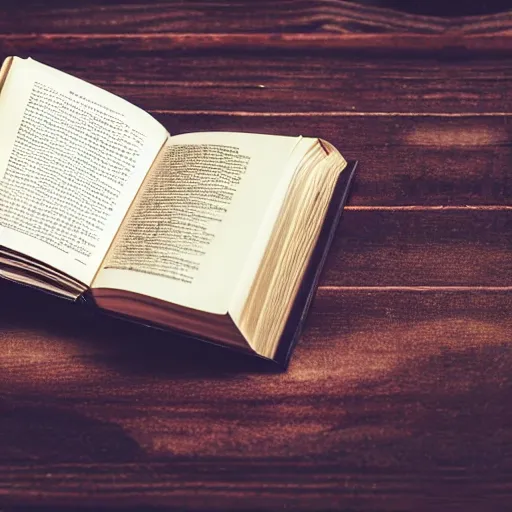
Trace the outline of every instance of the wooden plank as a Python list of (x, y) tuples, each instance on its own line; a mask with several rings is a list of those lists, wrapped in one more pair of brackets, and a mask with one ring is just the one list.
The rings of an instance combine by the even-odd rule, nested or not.
[(421, 112), (453, 113), (512, 112), (512, 74), (508, 61), (491, 54), (483, 58), (472, 53), (465, 56), (453, 56), (449, 48), (440, 48), (423, 55), (404, 55), (393, 46), (386, 55), (375, 54), (383, 49), (378, 43), (373, 50), (365, 53), (364, 47), (342, 48), (331, 47), (328, 40), (316, 47), (298, 48), (299, 40), (276, 45), (277, 39), (260, 40), (244, 39), (233, 44), (232, 39), (207, 39), (205, 48), (194, 47), (198, 40), (193, 37), (185, 41), (175, 37), (150, 38), (142, 37), (120, 39), (107, 37), (56, 38), (37, 37), (5, 37), (0, 40), (0, 60), (11, 54), (23, 57), (29, 56), (110, 90), (147, 110), (175, 109), (196, 111), (201, 110), (291, 112)]
[(475, 34), (492, 33), (496, 34), (503, 33), (510, 33), (512, 26), (512, 17), (509, 4), (506, 9), (503, 5), (503, 12), (497, 12), (494, 14), (479, 16), (470, 16), (458, 18), (451, 21), (454, 30), (458, 26), (462, 33), (467, 34)]
[[(201, 375), (207, 380), (231, 376), (208, 394), (221, 400), (227, 390), (241, 398), (250, 398), (253, 391), (278, 392), (275, 382), (286, 383), (286, 394), (308, 397), (311, 390), (301, 386), (302, 379), (316, 381), (319, 391), (331, 374), (350, 383), (355, 371), (358, 378), (367, 383), (380, 374), (379, 361), (391, 355), (402, 362), (442, 354), (443, 349), (455, 351), (503, 345), (510, 341), (512, 293), (509, 289), (496, 290), (382, 289), (356, 289), (321, 286), (317, 292), (304, 334), (296, 350), (289, 371), (282, 373), (261, 361), (174, 334), (162, 332), (101, 315), (92, 310), (1, 280), (0, 285), (2, 296), (10, 299), (3, 302), (0, 318), (2, 345), (7, 349), (0, 353), (3, 371), (0, 381), (3, 393), (15, 392), (19, 386), (29, 394), (31, 390), (79, 401), (89, 396), (100, 404), (118, 400), (120, 408), (128, 405), (123, 400), (138, 394), (152, 400), (155, 406), (166, 403), (203, 403), (200, 393), (193, 398), (184, 393), (152, 393), (161, 386), (167, 389), (176, 386), (176, 391), (205, 385), (197, 380)], [(115, 395), (109, 393), (95, 397), (89, 394), (99, 385), (117, 389)], [(351, 372), (338, 374), (349, 362), (348, 356), (358, 356), (350, 364)], [(237, 390), (238, 382), (247, 378), (252, 386)], [(362, 357), (371, 357), (373, 363), (358, 368)], [(325, 390), (328, 395), (336, 396), (340, 389)], [(140, 408), (150, 407), (150, 403), (140, 400)]]
[[(43, 4), (38, 0), (26, 0), (21, 4), (8, 4), (0, 9), (0, 33), (172, 33), (188, 32), (201, 33), (270, 33), (274, 32), (295, 33), (322, 32), (343, 33), (386, 33), (401, 32), (425, 34), (458, 33), (481, 33), (492, 34), (505, 32), (511, 28), (510, 12), (497, 13), (492, 15), (439, 17), (434, 15), (410, 14), (389, 9), (340, 0), (287, 0), (276, 2), (269, 0), (247, 1), (232, 1), (222, 0), (212, 3), (205, 0), (197, 0), (177, 3), (167, 0), (152, 4), (127, 0), (102, 0), (54, 1), (49, 5)], [(415, 9), (408, 5), (399, 5), (401, 10), (425, 10), (424, 6)], [(436, 13), (435, 7), (429, 12)], [(437, 12), (441, 11), (438, 5)]]
[(271, 134), (317, 136), (330, 141), (349, 159), (360, 159), (360, 164), (350, 202), (352, 206), (374, 206), (433, 205), (454, 206), (477, 205), (512, 205), (512, 183), (510, 175), (511, 147), (511, 126), (506, 118), (498, 116), (441, 117), (437, 116), (359, 116), (341, 115), (323, 116), (295, 115), (271, 116), (236, 113), (232, 115), (180, 114), (165, 113), (156, 116), (172, 134), (199, 131), (242, 131)]
[[(386, 131), (378, 124), (374, 124), (375, 138), (369, 137), (371, 143), (383, 146), (381, 151), (361, 148), (357, 150), (349, 144), (354, 156), (361, 155), (361, 163), (347, 211), (344, 215), (328, 259), (322, 282), (324, 286), (506, 286), (512, 286), (512, 259), (510, 255), (512, 227), (512, 211), (508, 165), (511, 158), (502, 160), (501, 175), (471, 165), (479, 161), (478, 152), (464, 151), (462, 147), (451, 149), (452, 154), (460, 153), (459, 173), (455, 174), (453, 166), (442, 170), (443, 161), (435, 149), (427, 144), (414, 161), (414, 146), (401, 154), (413, 154), (403, 164), (389, 167), (390, 163), (397, 161), (386, 147), (394, 145), (392, 141), (386, 143), (377, 139)], [(437, 164), (442, 171), (430, 174), (422, 172), (420, 156), (429, 155), (432, 168)], [(485, 197), (509, 203), (504, 205), (478, 205), (483, 190)], [(444, 203), (456, 198), (459, 206), (427, 206), (433, 202)], [(461, 198), (464, 189), (468, 192), (464, 200), (475, 200), (477, 206), (467, 208)], [(214, 123), (214, 127), (200, 124), (201, 129), (230, 129), (222, 124)], [(339, 140), (320, 130), (318, 134), (338, 144)], [(275, 123), (267, 125), (279, 133), (288, 133)], [(360, 127), (346, 133), (365, 134)], [(172, 122), (183, 129), (185, 125), (173, 117)], [(379, 158), (383, 160), (377, 173), (374, 162), (378, 162)], [(486, 151), (493, 156), (495, 146), (491, 145)], [(195, 116), (188, 116), (193, 123), (197, 122)], [(266, 131), (262, 125), (254, 131)], [(249, 125), (245, 124), (238, 129), (249, 129)], [(437, 189), (439, 193), (434, 198), (430, 197)], [(381, 206), (388, 202), (393, 206)], [(437, 134), (432, 124), (432, 133)], [(489, 166), (496, 171), (498, 167)]]
[[(332, 72), (333, 80), (328, 79), (330, 57), (302, 59), (305, 77), (299, 85), (293, 73), (300, 72), (298, 53), (271, 59), (266, 67), (262, 67), (263, 56), (247, 61), (242, 69), (235, 65), (235, 56), (212, 59), (196, 56), (139, 58), (136, 66), (128, 59), (95, 61), (94, 54), (86, 57), (62, 50), (46, 61), (75, 73), (85, 77), (97, 76), (96, 82), (149, 110), (168, 112), (156, 114), (172, 133), (206, 130), (249, 131), (280, 134), (319, 136), (331, 141), (348, 157), (361, 159), (361, 164), (352, 201), (354, 205), (415, 205), (512, 204), (512, 187), (509, 170), (512, 153), (510, 145), (511, 131), (508, 117), (497, 115), (458, 116), (456, 112), (491, 110), (497, 105), (505, 112), (511, 113), (512, 99), (508, 66), (492, 61), (481, 60), (466, 63), (458, 68), (448, 62), (429, 79), (421, 78), (424, 73), (423, 65), (397, 59), (386, 62), (337, 60), (337, 65), (347, 67), (344, 71)], [(397, 86), (404, 67), (412, 68), (409, 90)], [(107, 83), (110, 77), (122, 77), (126, 82)], [(157, 82), (166, 76), (173, 76), (172, 82)], [(448, 76), (460, 76), (461, 82), (454, 83)], [(178, 109), (191, 115), (176, 115), (173, 111)], [(483, 66), (481, 72), (476, 72), (471, 66)], [(460, 94), (451, 92), (450, 82)]]
[(420, 210), (394, 211), (346, 211), (327, 261), (322, 284), (332, 286), (512, 286), (512, 259), (510, 253), (512, 245), (512, 209), (502, 210)]
[(510, 4), (508, 0), (492, 0), (484, 2), (467, 2), (463, 3), (451, 2), (450, 3), (443, 0), (433, 0), (429, 2), (410, 2), (406, 0), (354, 0), (359, 3), (368, 3), (406, 12), (417, 14), (440, 16), (450, 21), (454, 27), (456, 21), (464, 22), (468, 20), (484, 18), (494, 16), (498, 13), (507, 14), (510, 8)]
[(36, 0), (28, 0), (20, 4), (8, 4), (0, 9), (0, 33), (65, 33), (69, 32), (90, 33), (156, 33), (169, 32), (218, 33), (263, 32), (402, 32), (435, 33), (443, 31), (450, 22), (439, 18), (401, 13), (398, 17), (394, 11), (338, 0), (286, 0), (278, 2), (269, 0), (249, 1), (234, 1), (220, 0), (213, 3), (206, 0), (196, 0), (184, 2), (160, 1), (152, 4), (138, 1), (120, 0), (113, 1), (101, 0), (55, 1), (48, 5)]
[(270, 52), (291, 49), (309, 52), (335, 51), (344, 52), (348, 55), (370, 56), (411, 56), (434, 57), (441, 51), (443, 58), (462, 58), (487, 56), (502, 57), (509, 56), (512, 51), (510, 47), (510, 33), (507, 31), (496, 35), (474, 34), (459, 34), (425, 35), (401, 33), (393, 34), (324, 34), (286, 33), (270, 34), (260, 33), (224, 34), (207, 33), (133, 34), (7, 34), (2, 36), (2, 44), (9, 54), (15, 46), (21, 51), (24, 46), (32, 48), (37, 43), (43, 51), (54, 50), (61, 46), (66, 46), (71, 50), (83, 48), (86, 42), (88, 46), (83, 53), (96, 52), (102, 49), (118, 50), (121, 46), (128, 51), (147, 50), (154, 52), (167, 52), (179, 49), (184, 50), (204, 50), (212, 52), (219, 49), (246, 51), (253, 49), (263, 49)]
[(425, 495), (448, 498), (453, 492), (510, 493), (506, 474), (512, 470), (510, 413), (512, 348), (510, 344), (512, 293), (503, 292), (319, 290), (306, 332), (286, 373), (270, 373), (254, 362), (190, 341), (178, 343), (170, 336), (105, 318), (96, 322), (69, 306), (3, 283), (2, 297), (8, 288), (10, 300), (1, 308), (0, 394), (0, 491), (3, 504), (69, 505), (79, 499), (82, 505), (186, 505), (199, 509), (275, 508), (286, 505), (306, 510), (369, 503), (373, 510), (408, 509)]
[[(292, 59), (286, 58), (279, 60), (274, 55), (263, 64), (264, 58), (258, 63), (241, 62), (236, 59), (231, 60), (190, 58), (172, 60), (172, 71), (164, 61), (159, 63), (171, 79), (165, 80), (163, 74), (154, 81), (145, 81), (142, 73), (135, 79), (131, 80), (131, 72), (125, 73), (117, 62), (111, 80), (106, 76), (96, 78), (83, 68), (70, 72), (147, 110), (213, 111), (234, 111), (287, 113), (292, 112), (312, 112), (319, 113), (346, 112), (354, 114), (375, 113), (437, 113), (446, 114), (469, 113), (480, 114), (497, 112), (509, 115), (512, 111), (510, 67), (504, 68), (500, 60), (493, 60), (467, 65), (454, 63), (435, 68), (433, 63), (425, 59), (420, 66), (417, 61), (405, 61), (383, 62), (373, 69), (371, 62), (340, 61), (328, 63), (316, 58)], [(410, 64), (408, 77), (400, 77), (399, 69)], [(300, 85), (292, 79), (294, 72), (301, 76)], [(429, 77), (425, 76), (425, 67), (430, 67)], [(144, 78), (152, 76), (149, 71)]]
[[(76, 502), (80, 500), (80, 508), (87, 510), (108, 510), (112, 509), (139, 510), (143, 508), (159, 511), (253, 511), (256, 505), (261, 512), (290, 508), (301, 511), (369, 510), (373, 511), (406, 512), (412, 510), (434, 510), (441, 502), (443, 510), (476, 511), (487, 510), (481, 503), (498, 510), (506, 510), (510, 502), (511, 494), (508, 478), (498, 470), (473, 472), (467, 463), (462, 468), (448, 467), (436, 472), (425, 450), (416, 457), (420, 467), (388, 473), (382, 468), (359, 469), (356, 473), (350, 465), (345, 470), (336, 459), (324, 461), (319, 456), (276, 460), (271, 458), (255, 457), (249, 461), (229, 460), (181, 460), (176, 458), (169, 462), (125, 464), (75, 464), (37, 465), (33, 463), (2, 468), (7, 491), (3, 503), (15, 506), (6, 510), (26, 510), (27, 505), (39, 509), (46, 504), (52, 511), (76, 509)], [(360, 454), (371, 461), (382, 454), (380, 449), (373, 458), (370, 447)], [(489, 428), (485, 433), (492, 439), (492, 433)], [(490, 450), (496, 453), (497, 449), (491, 446)], [(427, 463), (427, 469), (420, 468)], [(404, 449), (401, 443), (397, 448)]]
[(453, 206), (478, 205), (512, 205), (512, 184), (510, 173), (512, 150), (510, 144), (511, 126), (506, 118), (498, 116), (468, 116), (454, 117), (432, 116), (361, 116), (337, 115), (318, 117), (306, 114), (275, 116), (245, 114), (240, 112), (229, 115), (191, 114), (155, 114), (172, 134), (207, 130), (222, 131), (243, 131), (287, 135), (317, 136), (330, 141), (348, 158), (361, 160), (351, 199), (351, 206), (397, 206), (410, 205)]
[[(33, 392), (49, 395), (54, 405), (81, 404), (86, 408), (105, 407), (104, 414), (134, 406), (133, 413), (138, 414), (161, 406), (190, 408), (191, 417), (199, 413), (194, 407), (208, 409), (213, 416), (230, 413), (228, 403), (221, 409), (211, 407), (210, 401), (227, 399), (252, 400), (256, 391), (261, 400), (276, 395), (307, 399), (316, 394), (323, 394), (326, 399), (368, 393), (367, 385), (373, 383), (392, 393), (394, 385), (384, 377), (413, 362), (428, 364), (431, 358), (476, 351), (483, 351), (494, 347), (512, 355), (512, 347), (508, 347), (512, 319), (509, 314), (512, 298), (510, 291), (394, 291), (319, 289), (305, 333), (298, 346), (288, 373), (269, 373), (263, 363), (198, 342), (80, 311), (78, 307), (3, 283), (2, 292), (9, 290), (10, 301), (5, 304), (0, 315), (2, 344), (9, 348), (0, 354), (3, 369), (1, 384), (6, 398), (19, 393), (29, 402)], [(468, 369), (486, 367), (476, 358), (464, 362)], [(212, 455), (220, 454), (218, 446), (196, 446)], [(464, 388), (469, 375), (460, 382), (451, 382), (451, 389)], [(410, 381), (407, 385), (420, 387), (423, 382)], [(101, 395), (94, 394), (99, 386), (106, 391)], [(435, 374), (443, 369), (434, 365), (431, 369)], [(194, 447), (184, 445), (182, 455)], [(58, 445), (50, 458), (58, 457)], [(150, 424), (151, 417), (140, 418)], [(231, 411), (235, 416), (239, 411), (232, 407)], [(330, 388), (330, 379), (337, 383)], [(422, 381), (432, 376), (424, 374)], [(210, 386), (214, 380), (219, 386)], [(247, 386), (238, 386), (246, 380)], [(209, 389), (205, 395), (200, 391)]]

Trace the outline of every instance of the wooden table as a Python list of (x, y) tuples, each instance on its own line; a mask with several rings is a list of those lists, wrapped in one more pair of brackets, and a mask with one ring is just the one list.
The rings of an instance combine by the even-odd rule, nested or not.
[(349, 205), (345, 213), (304, 333), (286, 373), (273, 373), (255, 362), (225, 351), (107, 319), (97, 319), (73, 307), (5, 283), (0, 286), (0, 509), (41, 505), (52, 511), (68, 506), (219, 510), (347, 509), (352, 510), (440, 510), (457, 504), (464, 510), (492, 510), (510, 503), (512, 484), (512, 169), (512, 64), (512, 15), (508, 13), (455, 20), (406, 14), (334, 0), (236, 2), (135, 3), (129, 0), (55, 1), (55, 8), (33, 0), (0, 7), (0, 59), (10, 54), (33, 57), (106, 88), (151, 111), (173, 133), (204, 130), (231, 130), (324, 137), (361, 164)]

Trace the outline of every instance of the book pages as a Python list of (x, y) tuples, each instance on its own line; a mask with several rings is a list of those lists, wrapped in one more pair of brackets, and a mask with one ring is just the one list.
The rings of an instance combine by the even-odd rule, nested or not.
[(301, 138), (233, 133), (197, 133), (171, 137), (143, 186), (93, 285), (96, 288), (112, 288), (129, 291), (207, 312), (222, 314), (226, 313), (263, 217), (274, 204), (271, 198), (286, 169), (288, 159)]
[(0, 245), (22, 253), (52, 266), (87, 285), (91, 282), (137, 191), (168, 134), (160, 124), (140, 109), (99, 88), (32, 60), (14, 59), (0, 96), (0, 229)]

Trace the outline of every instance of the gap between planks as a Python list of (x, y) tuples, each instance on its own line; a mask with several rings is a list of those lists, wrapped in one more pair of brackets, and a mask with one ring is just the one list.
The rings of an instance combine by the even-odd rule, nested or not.
[(2, 38), (8, 40), (24, 40), (38, 38), (43, 40), (80, 39), (97, 39), (111, 40), (115, 39), (140, 40), (168, 40), (190, 43), (194, 46), (205, 42), (217, 44), (226, 42), (242, 44), (247, 43), (263, 43), (267, 42), (274, 45), (286, 45), (292, 43), (305, 43), (315, 47), (329, 45), (333, 47), (343, 47), (361, 44), (365, 47), (381, 47), (388, 44), (395, 49), (401, 48), (416, 49), (426, 49), (424, 42), (428, 40), (433, 48), (455, 48), (459, 49), (476, 45), (481, 49), (492, 49), (497, 47), (509, 50), (506, 45), (510, 40), (511, 35), (507, 27), (496, 33), (466, 33), (459, 29), (452, 32), (411, 33), (406, 31), (400, 31), (388, 33), (372, 33), (324, 32), (320, 33), (294, 32), (177, 32), (170, 31), (158, 32), (139, 32), (135, 33), (115, 32), (73, 32), (69, 33), (57, 32), (1, 33)]
[(437, 286), (342, 286), (320, 285), (317, 290), (326, 292), (331, 291), (364, 291), (371, 292), (378, 291), (421, 292), (473, 292), (477, 291), (488, 292), (512, 292), (512, 286)]
[(432, 205), (413, 205), (391, 206), (385, 206), (373, 205), (371, 206), (345, 206), (344, 210), (355, 211), (475, 211), (473, 210), (482, 211), (512, 211), (512, 205), (458, 205), (454, 206)]
[(58, 33), (0, 34), (1, 40), (9, 46), (24, 41), (35, 42), (39, 44), (67, 41), (80, 43), (93, 41), (108, 42), (113, 41), (117, 44), (121, 41), (141, 43), (135, 50), (147, 52), (177, 50), (188, 50), (230, 48), (239, 51), (247, 48), (260, 50), (264, 49), (320, 50), (336, 50), (382, 52), (395, 54), (401, 51), (427, 53), (445, 51), (460, 54), (474, 56), (475, 52), (486, 54), (499, 52), (508, 56), (512, 51), (512, 35), (509, 30), (495, 34), (474, 34), (466, 35), (461, 32), (438, 34), (411, 34), (404, 32), (388, 34), (341, 33), (319, 34), (289, 33), (208, 33), (201, 34), (193, 33), (139, 33), (133, 34), (119, 33), (95, 34), (79, 33), (68, 34)]
[[(512, 112), (502, 111), (478, 112), (474, 113), (468, 112), (455, 113), (439, 112), (372, 112), (350, 111), (319, 111), (297, 112), (272, 112), (209, 110), (168, 110), (152, 109), (147, 111), (152, 114), (171, 115), (206, 115), (242, 117), (431, 117), (454, 118), (489, 117), (507, 117), (512, 115)], [(257, 86), (260, 88), (267, 88), (264, 86)]]

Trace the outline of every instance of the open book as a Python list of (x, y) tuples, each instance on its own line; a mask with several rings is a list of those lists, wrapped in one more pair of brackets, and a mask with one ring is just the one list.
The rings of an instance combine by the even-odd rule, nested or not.
[(0, 75), (0, 276), (74, 300), (85, 297), (100, 309), (157, 326), (170, 328), (271, 359), (279, 359), (281, 343), (290, 343), (298, 330), (289, 323), (306, 307), (351, 178), (344, 159), (331, 144), (318, 139), (239, 133), (195, 133), (173, 136), (149, 114), (113, 94), (33, 60), (10, 57), (3, 62)]

